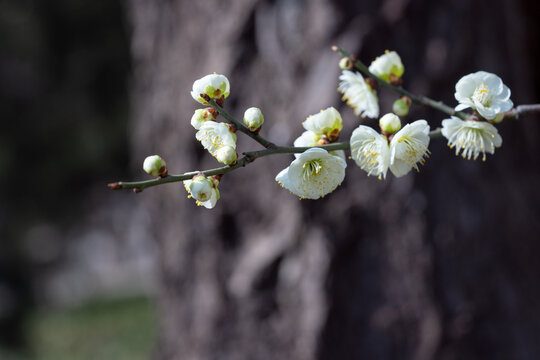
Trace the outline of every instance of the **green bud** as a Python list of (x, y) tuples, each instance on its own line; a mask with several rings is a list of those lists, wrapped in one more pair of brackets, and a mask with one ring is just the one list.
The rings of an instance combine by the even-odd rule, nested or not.
[(237, 155), (236, 151), (234, 147), (225, 145), (219, 148), (216, 153), (216, 157), (217, 161), (223, 164), (230, 165), (237, 161)]
[(398, 116), (392, 113), (388, 113), (381, 117), (379, 121), (379, 124), (382, 131), (388, 134), (393, 134), (400, 130), (401, 128), (401, 122)]
[(348, 70), (352, 69), (353, 65), (352, 61), (347, 57), (343, 57), (339, 62), (339, 67), (343, 70)]
[(245, 111), (243, 119), (244, 124), (251, 130), (249, 131), (255, 131), (261, 127), (264, 122), (264, 117), (260, 109), (255, 107), (251, 107)]
[(153, 176), (165, 176), (167, 173), (167, 169), (165, 161), (159, 156), (157, 155), (151, 155), (153, 156), (149, 156), (144, 160), (143, 167), (144, 171)]
[(401, 99), (397, 99), (393, 104), (393, 109), (392, 107), (393, 112), (399, 116), (407, 116), (409, 112), (409, 106), (405, 100)]

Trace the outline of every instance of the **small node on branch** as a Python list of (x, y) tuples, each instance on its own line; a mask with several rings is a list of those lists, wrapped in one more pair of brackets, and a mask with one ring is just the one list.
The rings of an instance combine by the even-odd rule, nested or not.
[(324, 137), (322, 137), (318, 140), (317, 145), (320, 146), (326, 145), (331, 143), (330, 142), (326, 137), (325, 135)]
[(138, 188), (133, 188), (133, 192), (136, 194), (142, 192), (142, 189)]
[(327, 135), (328, 141), (331, 143), (336, 142), (339, 138), (340, 133), (340, 129), (332, 129)]
[(401, 86), (403, 82), (403, 80), (401, 76), (397, 76), (393, 74), (390, 74), (389, 77), (390, 84), (394, 86)]
[(107, 185), (110, 189), (115, 190), (117, 190), (122, 189), (122, 185), (118, 182), (113, 182), (115, 183), (110, 183)]
[(366, 83), (370, 86), (371, 89), (376, 90), (378, 85), (377, 81), (373, 78), (372, 77), (368, 77), (364, 79)]
[(220, 106), (221, 107), (225, 106), (224, 105), (225, 98), (226, 97), (222, 96), (221, 97), (215, 100), (216, 104)]
[(226, 126), (228, 127), (230, 132), (235, 133), (237, 132), (237, 126), (233, 124), (227, 123)]
[(159, 175), (158, 178), (160, 179), (164, 178), (168, 176), (168, 168), (167, 170), (166, 166), (162, 166), (164, 167), (161, 167), (159, 171)]

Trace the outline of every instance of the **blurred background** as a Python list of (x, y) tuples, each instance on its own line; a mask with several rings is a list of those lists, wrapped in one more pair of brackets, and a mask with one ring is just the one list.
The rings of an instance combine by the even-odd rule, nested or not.
[[(337, 94), (339, 57), (329, 49), (336, 43), (368, 63), (387, 49), (398, 51), (405, 65), (404, 87), (454, 106), (454, 85), (461, 76), (481, 69), (498, 74), (511, 89), (514, 104), (540, 103), (540, 5), (537, 1), (397, 0), (371, 1), (283, 0), (186, 1), (180, 0), (54, 0), (0, 0), (0, 185), (0, 359), (540, 359), (540, 262), (536, 261), (540, 250), (540, 116), (536, 115), (499, 125), (504, 145), (484, 163), (457, 158), (441, 139), (431, 142), (432, 155), (419, 174), (383, 181), (368, 177), (350, 161), (344, 186), (320, 201), (299, 201), (272, 180), (293, 158), (289, 156), (267, 157), (222, 178), (221, 199), (212, 211), (196, 207), (179, 183), (153, 188), (137, 195), (105, 188), (111, 181), (147, 178), (141, 168), (145, 155), (159, 154), (166, 159), (172, 174), (218, 166), (196, 140), (189, 120), (197, 106), (189, 94), (193, 81), (211, 72), (224, 73), (231, 82), (231, 95), (224, 106), (239, 118), (247, 107), (260, 106), (267, 120), (261, 134), (278, 144), (289, 144), (302, 133), (301, 121), (329, 105), (340, 109), (344, 120), (343, 141), (361, 123), (376, 126), (376, 121), (358, 119)], [(445, 116), (414, 105), (405, 122), (423, 118), (436, 127)], [(381, 113), (389, 112), (396, 95), (380, 89)], [(239, 151), (255, 150), (258, 144), (239, 135)]]

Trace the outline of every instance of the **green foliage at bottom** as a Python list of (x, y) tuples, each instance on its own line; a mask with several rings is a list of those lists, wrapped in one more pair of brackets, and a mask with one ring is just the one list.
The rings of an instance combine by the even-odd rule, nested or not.
[(36, 313), (29, 321), (29, 343), (31, 354), (30, 359), (49, 360), (59, 360), (112, 359), (119, 360), (128, 359), (133, 360), (150, 358), (155, 337), (156, 328), (153, 308), (151, 302), (145, 298), (133, 298), (120, 300), (104, 300), (94, 301), (72, 310), (40, 312)]

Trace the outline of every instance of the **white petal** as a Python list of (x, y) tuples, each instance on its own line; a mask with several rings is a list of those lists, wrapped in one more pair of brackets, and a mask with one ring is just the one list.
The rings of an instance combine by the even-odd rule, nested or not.
[(429, 126), (425, 120), (418, 120), (410, 124), (407, 124), (404, 128), (394, 135), (390, 144), (390, 169), (396, 177), (404, 176), (413, 168), (418, 169), (418, 163), (424, 164), (424, 158), (429, 155), (428, 147), (430, 139), (429, 136)]
[(290, 165), (287, 169), (281, 171), (276, 178), (278, 182), (290, 191), (301, 198), (318, 199), (333, 191), (342, 182), (345, 175), (346, 162), (338, 156), (333, 156), (323, 149), (317, 148), (312, 148), (303, 153), (295, 160)]
[(351, 151), (352, 157), (360, 168), (368, 173), (368, 175), (374, 175), (379, 177), (385, 177), (389, 166), (389, 148), (387, 139), (368, 126), (361, 125), (353, 131), (350, 141)]
[(330, 132), (335, 129), (342, 130), (342, 119), (340, 114), (334, 107), (330, 107), (322, 111), (317, 114), (309, 116), (303, 123), (304, 128), (309, 131), (311, 131), (318, 135), (322, 135), (324, 133)]
[(375, 93), (364, 80), (361, 74), (345, 70), (339, 78), (341, 81), (339, 85), (338, 91), (342, 93), (343, 95), (342, 99), (346, 101), (348, 105), (352, 107), (356, 115), (365, 116), (372, 118), (377, 118), (379, 115), (378, 99)]
[(471, 101), (467, 99), (462, 103), (458, 104), (455, 108), (456, 111), (460, 111), (473, 106)]

